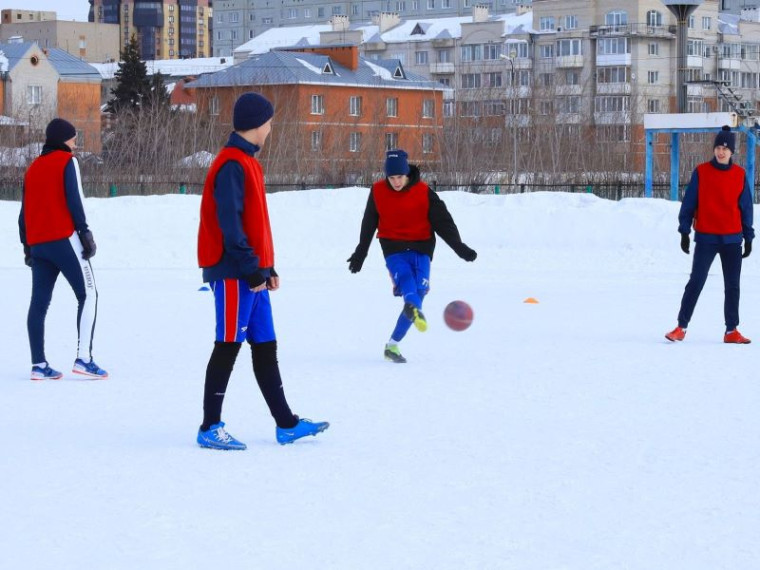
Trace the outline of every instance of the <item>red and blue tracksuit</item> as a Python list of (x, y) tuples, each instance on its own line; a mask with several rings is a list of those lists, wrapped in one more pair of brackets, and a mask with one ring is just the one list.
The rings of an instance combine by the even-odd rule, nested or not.
[(274, 276), (274, 250), (267, 205), (263, 171), (255, 156), (260, 148), (233, 132), (226, 145), (214, 160), (207, 175), (202, 195), (198, 241), (198, 258), (204, 281), (209, 283), (214, 294), (216, 321), (215, 346), (207, 366), (204, 393), (204, 430), (219, 422), (227, 385), (242, 342), (246, 341), (251, 345), (254, 374), (272, 415), (280, 428), (291, 428), (298, 422), (286, 401), (277, 360), (277, 346), (269, 290), (253, 291), (250, 284), (258, 280), (267, 284)]
[(44, 345), (45, 319), (58, 275), (62, 273), (74, 291), (78, 302), (77, 322), (78, 338), (77, 358), (82, 358), (86, 362), (90, 360), (97, 312), (97, 291), (91, 262), (82, 258), (83, 248), (78, 234), (88, 230), (83, 204), (81, 177), (78, 163), (68, 146), (45, 145), (40, 157), (34, 160), (25, 174), (21, 211), (19, 218), (19, 233), (21, 242), (30, 247), (32, 276), (32, 293), (27, 322), (32, 364), (47, 363)]
[(692, 271), (684, 292), (678, 317), (679, 327), (687, 328), (704, 285), (711, 265), (716, 255), (720, 256), (724, 280), (725, 297), (724, 310), (726, 330), (733, 331), (739, 324), (740, 279), (742, 262), (741, 244), (743, 240), (750, 242), (754, 239), (753, 220), (753, 200), (744, 169), (734, 163), (723, 165), (713, 159), (697, 166), (686, 189), (679, 213), (679, 233), (688, 235), (693, 224), (695, 232), (695, 244)]

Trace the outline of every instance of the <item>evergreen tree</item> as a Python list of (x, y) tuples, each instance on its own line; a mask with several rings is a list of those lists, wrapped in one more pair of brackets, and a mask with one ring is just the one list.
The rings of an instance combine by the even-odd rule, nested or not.
[(131, 39), (120, 55), (121, 59), (115, 74), (117, 85), (111, 92), (113, 98), (108, 101), (107, 111), (117, 114), (125, 110), (140, 111), (148, 104), (151, 98), (151, 80), (148, 76), (146, 64), (140, 58), (139, 48), (136, 36), (132, 35)]

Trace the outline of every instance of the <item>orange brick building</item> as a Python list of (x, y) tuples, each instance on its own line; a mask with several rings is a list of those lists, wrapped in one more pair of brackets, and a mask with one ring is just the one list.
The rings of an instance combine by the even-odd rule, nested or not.
[(280, 50), (254, 56), (242, 63), (218, 72), (206, 75), (187, 85), (195, 91), (199, 115), (231, 129), (232, 109), (237, 96), (246, 91), (258, 91), (268, 97), (275, 106), (274, 128), (265, 159), (282, 158), (292, 161), (293, 171), (315, 175), (344, 175), (381, 168), (386, 149), (403, 148), (408, 151), (412, 162), (433, 167), (437, 164), (443, 129), (442, 97), (444, 88), (439, 84), (405, 72), (399, 60), (371, 61), (359, 57), (357, 45), (338, 45)]

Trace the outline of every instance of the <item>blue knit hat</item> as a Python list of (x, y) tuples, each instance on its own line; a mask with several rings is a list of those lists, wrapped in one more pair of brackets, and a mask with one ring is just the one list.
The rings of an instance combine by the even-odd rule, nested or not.
[(716, 137), (714, 144), (714, 148), (719, 146), (727, 148), (734, 154), (735, 152), (735, 134), (731, 131), (729, 126), (724, 125), (721, 130)]
[(398, 149), (393, 150), (386, 151), (385, 172), (386, 176), (403, 175), (408, 175), (410, 170), (408, 162), (408, 155), (405, 151)]
[(274, 113), (274, 109), (270, 101), (260, 94), (253, 92), (249, 92), (240, 96), (235, 103), (233, 114), (233, 126), (236, 131), (245, 131), (260, 127), (273, 117)]
[(49, 144), (62, 144), (77, 136), (76, 128), (69, 122), (60, 118), (55, 118), (46, 126), (46, 142)]

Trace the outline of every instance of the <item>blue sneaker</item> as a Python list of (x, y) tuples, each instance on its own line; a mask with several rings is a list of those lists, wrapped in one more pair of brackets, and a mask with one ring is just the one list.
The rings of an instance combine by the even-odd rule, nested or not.
[(57, 380), (63, 377), (62, 373), (58, 371), (51, 368), (47, 362), (46, 362), (44, 366), (33, 366), (31, 373), (31, 380), (35, 381), (40, 380)]
[(108, 373), (97, 365), (93, 360), (87, 363), (84, 362), (82, 358), (77, 358), (73, 367), (72, 372), (78, 374), (92, 378), (98, 378), (103, 379), (108, 378)]
[(211, 425), (209, 429), (205, 431), (199, 429), (197, 438), (197, 442), (201, 447), (225, 450), (245, 450), (247, 446), (230, 435), (224, 428), (224, 421)]
[(305, 418), (299, 420), (295, 427), (289, 428), (276, 427), (276, 437), (278, 442), (282, 445), (288, 444), (306, 436), (315, 436), (319, 433), (325, 431), (329, 426), (329, 422), (314, 422)]

